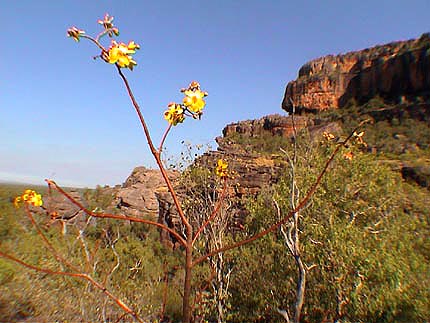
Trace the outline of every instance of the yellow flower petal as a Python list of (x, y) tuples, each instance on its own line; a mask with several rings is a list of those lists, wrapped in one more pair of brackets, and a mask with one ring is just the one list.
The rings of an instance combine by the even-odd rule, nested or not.
[(227, 178), (228, 176), (228, 163), (221, 159), (219, 159), (217, 163), (217, 168), (216, 166), (215, 171), (216, 175), (222, 178)]
[(164, 117), (171, 125), (175, 126), (179, 123), (182, 123), (185, 119), (184, 111), (181, 106), (180, 104), (172, 103), (171, 102), (168, 106), (169, 110), (164, 111)]

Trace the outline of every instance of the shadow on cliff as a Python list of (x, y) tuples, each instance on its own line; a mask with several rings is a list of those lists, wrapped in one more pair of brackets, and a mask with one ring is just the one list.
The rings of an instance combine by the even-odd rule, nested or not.
[(430, 98), (430, 38), (428, 38), (425, 45), (388, 58), (381, 57), (374, 59), (368, 67), (364, 66), (364, 60), (360, 60), (351, 68), (350, 73), (354, 75), (351, 79), (344, 93), (338, 100), (338, 106), (343, 107), (347, 105), (349, 101), (354, 100), (360, 104), (364, 104), (372, 98), (379, 96), (389, 102), (396, 103), (400, 103), (405, 99), (409, 101), (417, 97)]

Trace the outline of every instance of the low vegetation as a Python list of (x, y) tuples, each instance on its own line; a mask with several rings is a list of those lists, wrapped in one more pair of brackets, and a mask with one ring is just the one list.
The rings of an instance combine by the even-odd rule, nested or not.
[[(307, 286), (301, 322), (343, 321), (350, 322), (422, 322), (430, 316), (428, 283), (430, 270), (430, 223), (429, 190), (404, 180), (401, 175), (387, 160), (405, 160), (417, 155), (416, 160), (426, 160), (428, 139), (422, 137), (416, 152), (401, 152), (390, 149), (394, 133), (402, 134), (406, 144), (416, 139), (413, 129), (427, 131), (421, 122), (408, 117), (397, 122), (413, 124), (407, 127), (397, 127), (392, 121), (378, 121), (367, 127), (364, 138), (369, 146), (377, 146), (377, 154), (364, 147), (354, 145), (345, 149), (338, 158), (311, 202), (300, 215), (300, 234), (302, 257), (307, 267)], [(161, 315), (168, 321), (178, 321), (181, 313), (181, 296), (179, 292), (183, 277), (178, 255), (181, 251), (172, 252), (159, 243), (159, 232), (140, 224), (124, 224), (112, 220), (94, 219), (87, 226), (85, 217), (80, 223), (88, 250), (92, 250), (91, 269), (119, 295), (139, 310), (142, 317), (155, 321)], [(224, 319), (228, 322), (279, 322), (280, 316), (276, 309), (291, 309), (296, 297), (296, 266), (288, 251), (281, 231), (225, 255), (223, 265), (231, 270), (230, 284), (223, 303), (227, 311)], [(59, 277), (23, 270), (20, 266), (0, 258), (0, 321), (15, 321), (27, 318), (42, 320), (95, 321), (115, 321), (123, 314), (89, 284), (69, 278)], [(41, 263), (55, 269), (59, 264), (49, 257), (23, 212), (14, 208), (11, 199), (22, 192), (23, 186), (2, 185), (0, 192), (0, 236), (2, 248), (32, 263)], [(276, 185), (265, 189), (256, 200), (248, 203), (249, 214), (242, 232), (226, 233), (225, 241), (247, 237), (280, 219), (273, 202), (277, 202), (282, 210), (290, 210), (291, 174), (287, 168), (285, 177)], [(305, 130), (297, 137), (298, 157), (295, 176), (300, 192), (306, 192), (334, 147), (334, 143), (323, 139), (315, 142)], [(44, 228), (55, 244), (75, 264), (84, 267), (89, 265), (74, 225), (64, 234), (54, 226)], [(208, 322), (216, 321), (217, 315), (212, 286), (202, 294), (200, 313)], [(102, 189), (82, 192), (91, 207), (109, 207), (110, 196), (104, 196)], [(266, 152), (276, 152), (287, 159), (292, 152), (292, 142), (280, 139), (271, 141)], [(198, 188), (206, 171), (185, 172), (188, 187)], [(197, 286), (204, 286), (210, 268), (204, 265), (195, 276)], [(254, 145), (261, 151), (260, 141), (267, 138), (247, 138), (248, 148)], [(343, 115), (343, 126), (354, 117)], [(41, 225), (46, 225), (47, 221), (42, 215), (39, 219)], [(193, 187), (189, 181), (194, 176), (197, 181)], [(387, 136), (374, 137), (383, 130)], [(353, 158), (346, 158), (348, 152), (352, 152)]]

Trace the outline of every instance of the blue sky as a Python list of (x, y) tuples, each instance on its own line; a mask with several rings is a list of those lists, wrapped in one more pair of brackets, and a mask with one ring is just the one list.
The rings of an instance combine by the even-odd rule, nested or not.
[(0, 0), (0, 24), (3, 38), (0, 49), (0, 181), (15, 181), (43, 184), (43, 178), (51, 178), (61, 185), (88, 186), (121, 184), (136, 165), (154, 166), (139, 123), (114, 67), (92, 57), (100, 52), (86, 40), (78, 43), (66, 37), (66, 29), (74, 25), (93, 35), (101, 30), (97, 22), (107, 12), (115, 17), (114, 23), (121, 30), (120, 41), (134, 40), (142, 46), (134, 57), (138, 64), (133, 72), (125, 71), (141, 105), (155, 142), (159, 141), (167, 125), (162, 115), (168, 102), (181, 100), (180, 88), (187, 86), (190, 81), (197, 80), (209, 94), (202, 121), (189, 120), (173, 129), (166, 143), (167, 153), (173, 155), (181, 151), (183, 140), (196, 144), (213, 144), (226, 124), (241, 120), (258, 118), (268, 114), (283, 113), (280, 107), (286, 83), (296, 78), (298, 70), (305, 62), (324, 55), (343, 53), (393, 41), (415, 38), (430, 30), (430, 0), (350, 1), (272, 1), (268, 0), (214, 1), (74, 1)]

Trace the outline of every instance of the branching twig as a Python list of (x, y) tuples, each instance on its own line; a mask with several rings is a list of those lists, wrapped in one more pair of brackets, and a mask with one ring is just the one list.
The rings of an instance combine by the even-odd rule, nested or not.
[(51, 186), (55, 188), (59, 192), (64, 195), (67, 199), (77, 206), (85, 213), (90, 216), (98, 218), (107, 218), (125, 220), (133, 222), (137, 222), (155, 226), (160, 228), (170, 233), (185, 247), (185, 241), (181, 235), (180, 235), (174, 230), (160, 223), (154, 221), (133, 217), (128, 217), (130, 216), (112, 214), (104, 213), (93, 212), (86, 208), (80, 203), (71, 196), (59, 186), (52, 180), (46, 179), (45, 181)]
[(208, 224), (212, 222), (214, 219), (220, 212), (219, 212), (224, 200), (227, 190), (227, 181), (224, 181), (224, 186), (222, 191), (221, 196), (217, 201), (217, 203), (208, 219), (202, 224), (196, 233), (193, 239), (193, 244), (194, 244), (198, 237)]
[(109, 290), (107, 290), (105, 286), (95, 281), (92, 277), (87, 274), (81, 273), (68, 272), (60, 271), (56, 271), (45, 268), (38, 267), (27, 263), (13, 256), (4, 253), (0, 250), (0, 256), (10, 260), (23, 266), (27, 268), (40, 272), (46, 273), (52, 275), (66, 276), (80, 278), (88, 281), (94, 286), (100, 290), (106, 295), (110, 298), (120, 307), (126, 312), (130, 315), (134, 317), (138, 322), (143, 323), (144, 322), (137, 313), (136, 313), (127, 305), (120, 299), (112, 294)]

